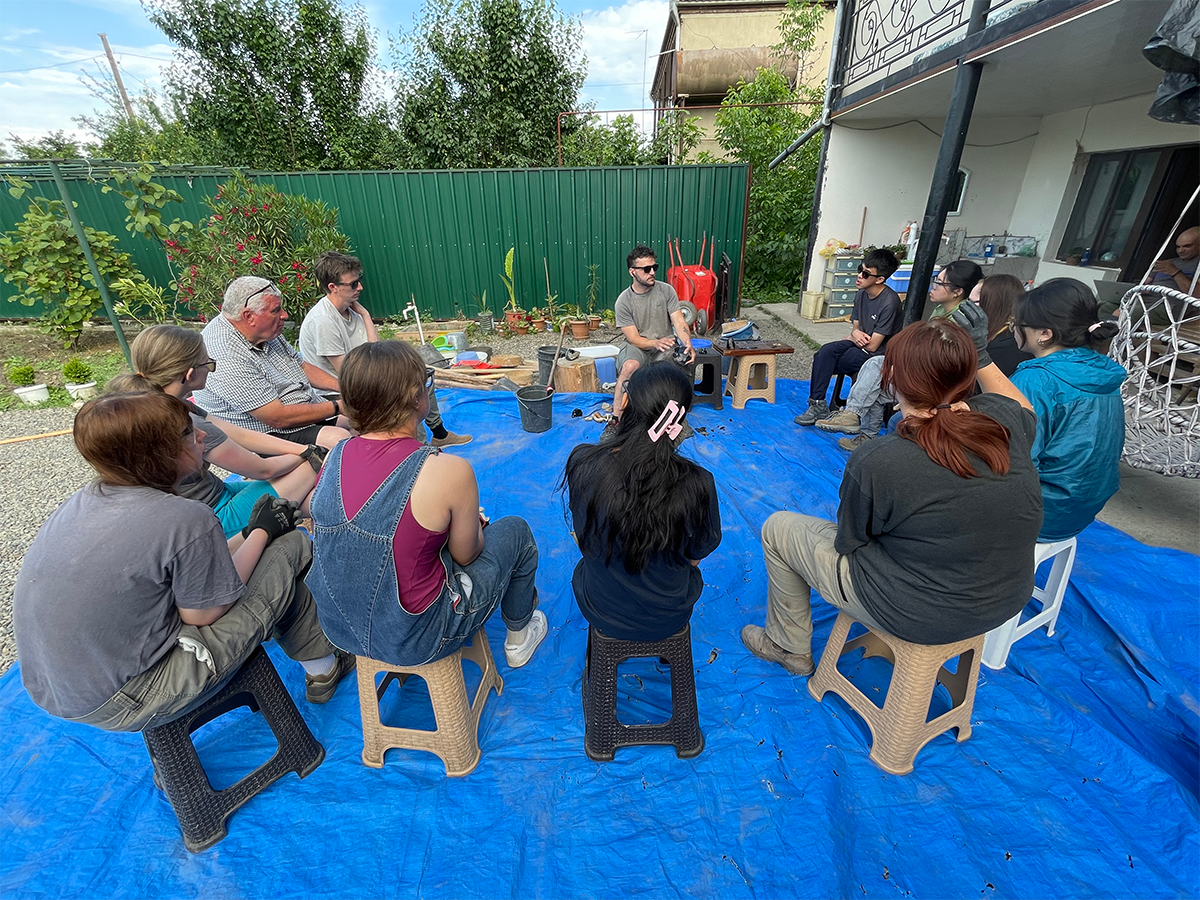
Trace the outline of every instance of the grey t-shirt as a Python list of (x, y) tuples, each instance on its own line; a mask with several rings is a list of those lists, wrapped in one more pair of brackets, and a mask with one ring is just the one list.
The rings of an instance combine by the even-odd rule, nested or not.
[(925, 644), (948, 643), (981, 634), (1007, 621), (1028, 603), (1033, 587), (1033, 550), (1042, 522), (1041, 490), (1030, 452), (1037, 425), (1034, 415), (1009, 398), (985, 393), (968, 401), (971, 408), (1001, 423), (1009, 432), (1009, 474), (996, 476), (982, 460), (968, 453), (968, 458), (979, 477), (964, 478), (933, 462), (919, 445), (894, 433), (870, 442), (851, 456), (841, 483), (836, 551), (848, 557), (854, 592), (878, 623), (900, 639)]
[(193, 427), (204, 434), (204, 446), (205, 460), (201, 471), (185, 477), (176, 487), (180, 496), (201, 502), (213, 509), (224, 494), (224, 484), (218, 476), (211, 472), (207, 457), (210, 451), (227, 440), (227, 435), (217, 426), (207, 419), (208, 413), (189, 401), (185, 401), (189, 408)]
[(680, 302), (674, 289), (664, 282), (656, 281), (651, 290), (644, 294), (634, 292), (632, 287), (625, 289), (616, 300), (614, 322), (618, 329), (630, 326), (636, 327), (638, 334), (644, 338), (653, 340), (674, 334), (669, 315), (680, 309)]
[(245, 593), (214, 511), (200, 503), (147, 487), (117, 487), (92, 484), (77, 491), (48, 518), (29, 549), (13, 590), (13, 620), (23, 683), (35, 702), (50, 713), (67, 719), (88, 714), (109, 700), (131, 679), (149, 669), (173, 647), (182, 623), (176, 608), (203, 609), (235, 602)]
[(338, 374), (328, 359), (332, 356), (343, 356), (356, 347), (368, 341), (366, 325), (361, 315), (353, 310), (348, 310), (348, 320), (342, 316), (327, 297), (323, 297), (305, 316), (300, 328), (299, 349), (305, 361), (316, 366), (335, 378)]

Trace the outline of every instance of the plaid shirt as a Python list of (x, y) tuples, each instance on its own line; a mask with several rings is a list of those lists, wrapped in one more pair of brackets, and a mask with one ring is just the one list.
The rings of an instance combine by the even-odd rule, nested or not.
[[(224, 315), (218, 315), (207, 324), (202, 333), (208, 353), (217, 363), (217, 371), (209, 375), (205, 389), (193, 393), (193, 401), (207, 412), (224, 420), (254, 431), (265, 432), (276, 430), (252, 416), (251, 412), (275, 400), (287, 405), (327, 402), (311, 387), (296, 350), (281, 336), (258, 346), (251, 344)], [(307, 426), (281, 430), (292, 431)]]

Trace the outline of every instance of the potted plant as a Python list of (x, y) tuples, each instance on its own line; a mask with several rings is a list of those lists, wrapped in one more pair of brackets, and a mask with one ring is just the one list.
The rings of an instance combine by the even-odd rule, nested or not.
[(49, 392), (47, 386), (41, 383), (35, 384), (35, 371), (32, 365), (22, 362), (16, 362), (9, 365), (6, 370), (7, 379), (15, 386), (14, 392), (24, 403), (32, 405), (49, 399)]
[(90, 365), (77, 357), (72, 357), (62, 366), (62, 373), (65, 380), (65, 387), (73, 399), (89, 399), (95, 396), (97, 392), (96, 382), (92, 378), (93, 373)]
[(585, 340), (589, 335), (590, 330), (587, 318), (579, 307), (575, 306), (568, 309), (569, 315), (567, 318), (570, 327), (572, 338), (576, 340)]
[(486, 288), (481, 296), (473, 294), (478, 310), (476, 321), (480, 330), (484, 333), (492, 333), (495, 329), (495, 322), (493, 314), (489, 307)]
[(530, 315), (522, 313), (520, 318), (516, 319), (511, 322), (510, 326), (515, 333), (519, 335), (523, 335), (528, 334), (530, 326)]
[(585, 295), (587, 302), (587, 319), (591, 331), (598, 330), (602, 320), (601, 315), (595, 312), (595, 305), (599, 298), (600, 292), (598, 277), (599, 264), (590, 264), (586, 267), (590, 276), (585, 286)]
[(508, 305), (505, 310), (505, 321), (511, 325), (525, 318), (525, 312), (518, 304), (515, 297), (515, 286), (513, 274), (513, 264), (515, 251), (515, 247), (510, 249), (506, 255), (504, 263), (504, 271), (500, 274), (509, 296)]
[(543, 330), (546, 323), (546, 318), (538, 307), (534, 307), (526, 318), (529, 323), (530, 331), (537, 332)]

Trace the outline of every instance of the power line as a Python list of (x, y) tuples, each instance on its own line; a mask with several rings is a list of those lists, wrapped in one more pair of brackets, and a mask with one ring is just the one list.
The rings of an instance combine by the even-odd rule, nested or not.
[(0, 70), (0, 75), (26, 72), (72, 65), (98, 59), (102, 54), (97, 54), (85, 58), (58, 63), (11, 70)]

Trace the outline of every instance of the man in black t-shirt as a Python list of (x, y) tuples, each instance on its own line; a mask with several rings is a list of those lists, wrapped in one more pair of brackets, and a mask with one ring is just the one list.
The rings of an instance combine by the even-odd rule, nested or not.
[(871, 251), (860, 266), (856, 282), (857, 292), (852, 314), (852, 331), (847, 339), (824, 344), (814, 357), (810, 382), (809, 406), (806, 412), (794, 419), (796, 424), (805, 426), (812, 425), (829, 415), (829, 408), (825, 398), (833, 374), (856, 374), (868, 358), (883, 353), (887, 338), (899, 331), (902, 325), (900, 297), (884, 283), (900, 266), (895, 254), (886, 249)]

